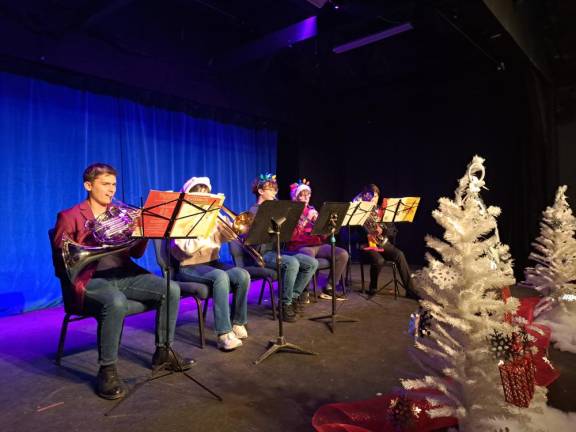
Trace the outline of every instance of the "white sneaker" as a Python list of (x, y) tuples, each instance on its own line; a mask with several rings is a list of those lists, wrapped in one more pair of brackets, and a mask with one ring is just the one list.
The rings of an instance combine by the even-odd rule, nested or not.
[(233, 331), (219, 336), (217, 344), (218, 348), (227, 351), (234, 350), (242, 345), (242, 341), (236, 337), (235, 333)]
[(232, 330), (236, 337), (236, 338), (241, 339), (245, 339), (249, 336), (248, 335), (246, 328), (244, 325), (233, 325)]

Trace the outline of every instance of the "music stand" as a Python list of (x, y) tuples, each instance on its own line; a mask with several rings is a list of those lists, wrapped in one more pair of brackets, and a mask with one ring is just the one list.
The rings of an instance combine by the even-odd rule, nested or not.
[(421, 197), (404, 197), (402, 198), (384, 198), (382, 202), (381, 209), (382, 209), (380, 222), (385, 223), (409, 223), (413, 222)]
[[(141, 209), (142, 214), (140, 226), (135, 229), (140, 231), (134, 237), (145, 239), (162, 239), (165, 247), (166, 264), (166, 324), (165, 347), (168, 352), (168, 362), (154, 369), (147, 379), (135, 385), (130, 392), (105, 414), (107, 416), (146, 383), (176, 373), (181, 373), (196, 384), (222, 402), (222, 398), (187, 372), (188, 368), (179, 363), (169, 340), (170, 288), (171, 277), (170, 272), (171, 265), (170, 240), (181, 238), (196, 238), (195, 229), (200, 226), (203, 218), (208, 214), (219, 210), (221, 206), (210, 204), (206, 210), (193, 202), (193, 197), (182, 192), (169, 192), (151, 191), (146, 202), (148, 206)], [(171, 357), (177, 361), (177, 369), (166, 370)], [(196, 218), (193, 224), (186, 224), (181, 221), (190, 218)], [(187, 211), (183, 211), (184, 206), (191, 206)], [(172, 235), (176, 229), (181, 235)], [(158, 371), (166, 372), (157, 376)]]
[(335, 235), (339, 230), (346, 216), (347, 211), (351, 203), (329, 202), (325, 202), (321, 209), (317, 220), (310, 235), (315, 235), (330, 236), (331, 252), (331, 259), (330, 263), (331, 267), (332, 285), (333, 290), (332, 295), (332, 301), (331, 314), (310, 318), (310, 320), (315, 321), (330, 318), (332, 325), (328, 324), (332, 333), (335, 333), (336, 322), (358, 322), (357, 319), (351, 318), (336, 314), (336, 292), (335, 269)]
[(253, 363), (257, 365), (273, 354), (279, 351), (285, 351), (312, 355), (316, 355), (317, 353), (304, 349), (294, 344), (287, 342), (283, 332), (283, 279), (281, 271), (282, 257), (280, 250), (280, 242), (289, 241), (295, 228), (304, 207), (304, 203), (300, 202), (286, 201), (265, 201), (259, 207), (255, 217), (251, 225), (250, 230), (245, 241), (246, 245), (256, 245), (265, 243), (274, 242), (276, 257), (276, 269), (278, 276), (277, 282), (278, 286), (278, 295), (279, 299), (278, 304), (279, 313), (278, 326), (278, 335), (275, 340), (271, 340), (268, 349)]
[(363, 226), (374, 205), (369, 202), (363, 201), (355, 201), (350, 203), (346, 213), (342, 226), (348, 227), (348, 249), (349, 259), (347, 265), (347, 272), (346, 281), (348, 286), (352, 287), (352, 279), (351, 270), (352, 262), (351, 239), (351, 226)]

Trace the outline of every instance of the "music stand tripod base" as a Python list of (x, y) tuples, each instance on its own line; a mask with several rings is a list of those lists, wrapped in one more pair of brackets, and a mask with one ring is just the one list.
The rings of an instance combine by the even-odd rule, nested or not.
[(268, 350), (261, 355), (258, 359), (254, 361), (254, 364), (257, 365), (266, 359), (273, 354), (282, 350), (294, 353), (299, 353), (309, 355), (318, 355), (318, 353), (312, 351), (306, 350), (294, 344), (287, 342), (286, 341), (284, 336), (280, 336), (275, 339), (270, 341)]

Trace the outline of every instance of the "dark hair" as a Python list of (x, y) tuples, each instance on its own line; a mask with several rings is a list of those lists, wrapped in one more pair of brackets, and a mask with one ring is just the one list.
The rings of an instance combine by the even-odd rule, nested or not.
[(108, 174), (112, 175), (117, 176), (116, 170), (111, 166), (107, 164), (101, 163), (94, 163), (89, 166), (84, 170), (83, 177), (83, 181), (92, 183), (97, 177), (104, 174)]
[(367, 193), (371, 193), (371, 194), (380, 196), (380, 190), (377, 185), (373, 184), (369, 184), (365, 186), (364, 186), (361, 193), (363, 194)]
[(256, 178), (252, 183), (252, 192), (255, 196), (258, 199), (260, 195), (258, 191), (259, 189), (263, 189), (270, 185), (273, 185), (278, 191), (278, 185), (276, 181), (272, 180), (267, 181), (263, 181), (259, 178)]

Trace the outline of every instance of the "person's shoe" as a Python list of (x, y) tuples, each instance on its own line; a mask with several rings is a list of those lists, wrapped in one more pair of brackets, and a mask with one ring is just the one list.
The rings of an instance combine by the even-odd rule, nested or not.
[(282, 320), (285, 322), (293, 322), (297, 321), (297, 317), (296, 313), (292, 304), (283, 304), (282, 308)]
[(235, 335), (238, 339), (245, 339), (249, 336), (248, 335), (245, 325), (233, 325), (232, 330)]
[(303, 314), (304, 310), (304, 304), (299, 296), (298, 298), (294, 299), (293, 298), (292, 305), (293, 309), (296, 314), (301, 315)]
[(235, 349), (241, 346), (242, 342), (236, 335), (234, 331), (232, 331), (225, 334), (219, 335), (217, 344), (218, 348), (224, 351), (230, 351)]
[(152, 359), (152, 365), (153, 369), (162, 369), (172, 371), (184, 371), (190, 369), (195, 364), (194, 360), (185, 358), (172, 349), (169, 349), (163, 346), (157, 347)]
[[(330, 287), (325, 287), (322, 292), (319, 296), (321, 299), (330, 300), (332, 299), (333, 291)], [(340, 295), (336, 294), (336, 300), (339, 301), (343, 301), (347, 300), (347, 298), (339, 296)]]
[(302, 292), (300, 296), (300, 302), (303, 304), (310, 304), (310, 294), (308, 290), (306, 290)]
[(106, 366), (101, 366), (98, 373), (97, 382), (97, 394), (104, 399), (113, 400), (124, 397), (126, 393), (124, 388), (119, 378), (115, 364)]

